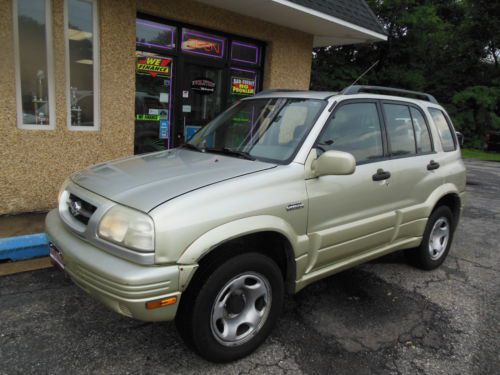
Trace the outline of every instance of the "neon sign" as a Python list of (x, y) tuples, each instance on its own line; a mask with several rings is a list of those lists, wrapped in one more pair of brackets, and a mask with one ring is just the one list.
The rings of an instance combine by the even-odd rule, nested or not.
[(224, 58), (224, 53), (225, 39), (210, 35), (192, 31), (187, 29), (183, 29), (182, 40), (182, 50), (186, 52), (191, 53), (220, 58)]

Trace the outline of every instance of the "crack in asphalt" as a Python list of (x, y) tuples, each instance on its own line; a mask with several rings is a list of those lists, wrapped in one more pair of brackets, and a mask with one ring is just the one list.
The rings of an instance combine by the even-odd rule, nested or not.
[[(446, 313), (438, 306), (420, 295), (390, 284), (368, 272), (357, 270), (347, 271), (351, 273), (347, 278), (366, 293), (357, 293), (359, 299), (352, 299), (351, 307), (342, 305), (350, 309), (348, 313), (356, 309), (356, 304), (364, 298), (375, 299), (374, 303), (384, 304), (388, 301), (377, 301), (385, 295), (378, 292), (389, 288), (393, 291), (390, 296), (391, 301), (401, 300), (395, 310), (409, 304), (416, 310), (417, 315), (413, 317), (412, 323), (404, 330), (379, 342), (376, 348), (368, 345), (355, 335), (343, 336), (337, 331), (322, 325), (322, 329), (318, 329), (317, 323), (309, 317), (318, 306), (311, 300), (320, 299), (330, 292), (323, 287), (311, 286), (301, 293), (307, 293), (306, 300), (298, 297), (289, 300), (285, 320), (299, 322), (297, 326), (279, 329), (278, 340), (288, 343), (293, 342), (293, 351), (298, 353), (295, 357), (295, 361), (304, 373), (317, 374), (327, 371), (323, 362), (319, 360), (307, 360), (318, 357), (317, 353), (328, 353), (329, 361), (341, 361), (349, 364), (346, 370), (336, 372), (343, 374), (373, 372), (372, 369), (381, 366), (393, 372), (402, 373), (392, 359), (395, 369), (387, 367), (388, 358), (397, 357), (398, 348), (402, 345), (414, 350), (419, 349), (432, 352), (440, 357), (449, 357), (453, 352), (453, 347), (444, 339), (447, 335), (458, 334), (450, 325), (450, 320)], [(340, 274), (322, 282), (327, 284), (326, 289), (333, 285), (333, 294), (346, 296), (351, 290), (343, 291), (335, 287)], [(356, 350), (350, 350), (345, 347), (346, 340), (359, 346)], [(407, 311), (403, 308), (401, 318), (405, 317)], [(356, 326), (350, 326), (351, 332), (356, 330)], [(355, 281), (364, 280), (359, 284)], [(329, 307), (332, 301), (327, 301)], [(340, 306), (336, 306), (337, 313)], [(302, 363), (306, 359), (306, 365)]]
[(475, 267), (487, 270), (490, 270), (495, 272), (500, 273), (500, 269), (497, 268), (492, 266), (489, 267), (474, 261), (460, 257), (455, 256), (451, 256), (452, 258), (457, 259), (461, 261), (466, 262), (474, 266)]

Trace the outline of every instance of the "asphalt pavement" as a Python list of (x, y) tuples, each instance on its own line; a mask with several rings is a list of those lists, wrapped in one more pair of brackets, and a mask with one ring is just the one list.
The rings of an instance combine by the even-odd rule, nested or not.
[(468, 161), (467, 203), (449, 256), (441, 268), (431, 272), (420, 271), (407, 265), (402, 253), (396, 253), (318, 282), (286, 300), (285, 311), (274, 332), (262, 347), (249, 357), (230, 364), (217, 365), (204, 361), (188, 350), (182, 342), (172, 323), (145, 323), (126, 318), (109, 311), (64, 278), (60, 272), (50, 269), (0, 277), (0, 374), (76, 374), (85, 373), (108, 374), (170, 373), (175, 374), (485, 374), (500, 374), (500, 163)]

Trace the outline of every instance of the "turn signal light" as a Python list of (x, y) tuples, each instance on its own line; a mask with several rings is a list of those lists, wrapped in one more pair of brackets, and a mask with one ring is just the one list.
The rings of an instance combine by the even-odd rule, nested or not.
[(162, 299), (158, 300), (152, 301), (146, 303), (146, 308), (149, 309), (154, 309), (163, 307), (174, 304), (177, 302), (177, 297), (171, 297)]

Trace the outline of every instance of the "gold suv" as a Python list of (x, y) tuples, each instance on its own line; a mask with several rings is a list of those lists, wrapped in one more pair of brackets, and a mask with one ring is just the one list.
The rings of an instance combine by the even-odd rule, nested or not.
[(285, 293), (295, 293), (314, 281), (394, 251), (405, 250), (414, 264), (428, 271), (438, 267), (448, 254), (464, 200), (465, 172), (456, 135), (447, 112), (428, 94), (377, 87), (353, 86), (340, 93), (269, 91), (238, 102), (203, 128), (180, 148), (103, 163), (75, 173), (64, 184), (59, 195), (59, 207), (48, 214), (45, 225), (51, 242), (51, 257), (79, 286), (119, 314), (146, 321), (162, 321), (175, 319), (181, 336), (201, 356), (216, 362), (232, 361), (249, 354), (265, 340), (280, 315)]

